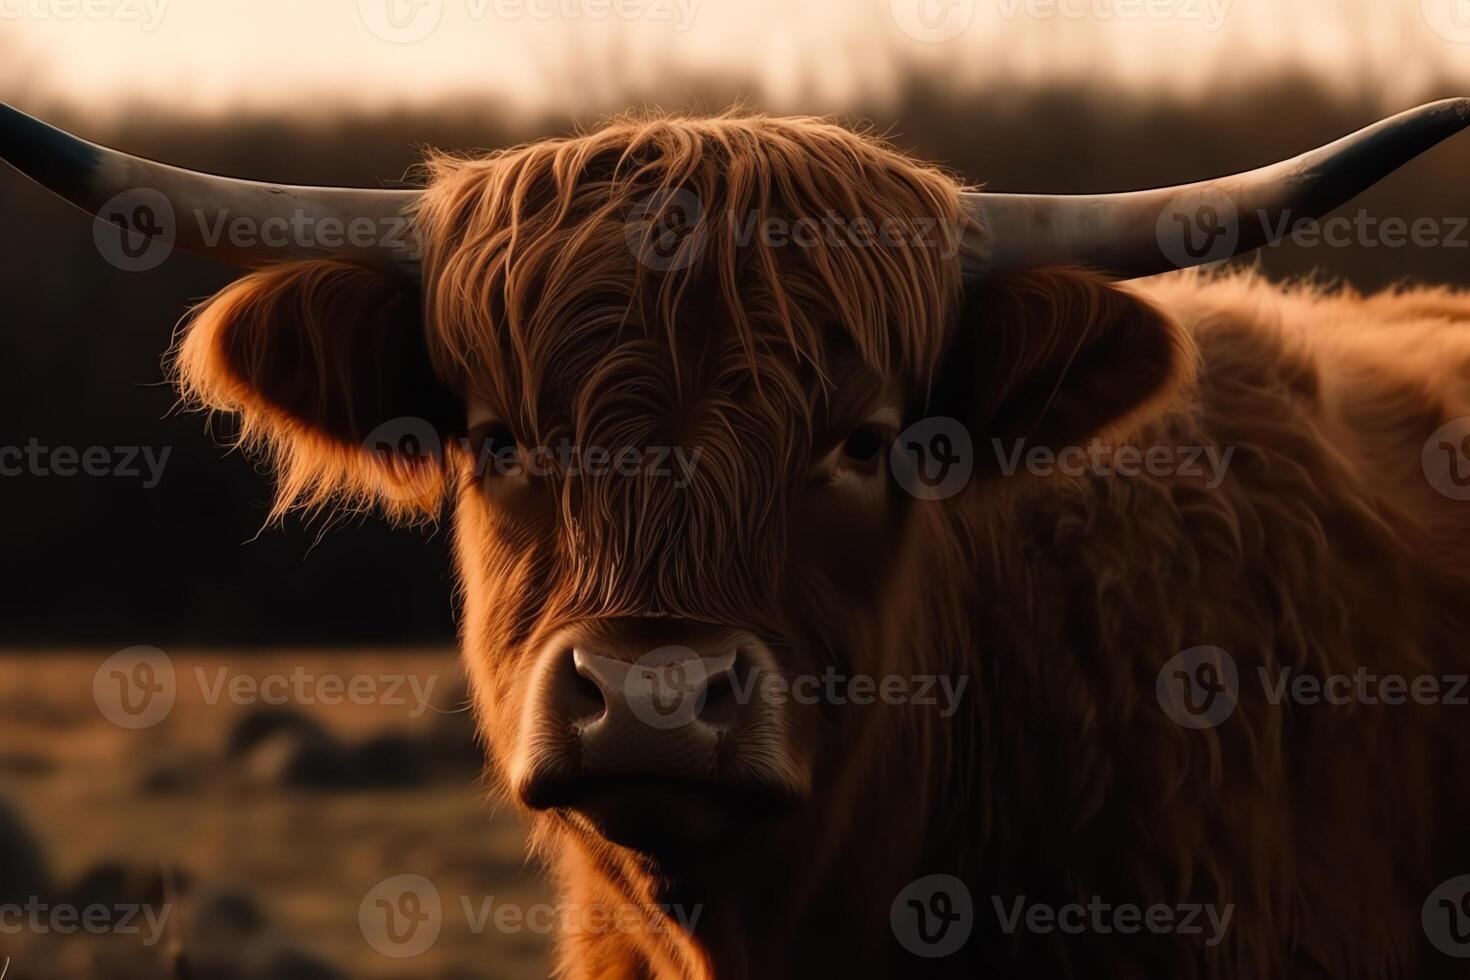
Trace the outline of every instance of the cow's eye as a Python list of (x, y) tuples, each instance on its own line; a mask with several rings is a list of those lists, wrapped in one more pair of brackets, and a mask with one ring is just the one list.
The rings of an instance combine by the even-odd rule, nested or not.
[(475, 426), (470, 433), (470, 446), (474, 456), (477, 474), (481, 480), (492, 480), (502, 477), (524, 475), (524, 464), (516, 437), (506, 424), (499, 422), (488, 422)]
[(866, 466), (873, 464), (886, 448), (891, 436), (885, 427), (875, 424), (864, 424), (847, 436), (842, 448), (842, 455), (847, 461)]

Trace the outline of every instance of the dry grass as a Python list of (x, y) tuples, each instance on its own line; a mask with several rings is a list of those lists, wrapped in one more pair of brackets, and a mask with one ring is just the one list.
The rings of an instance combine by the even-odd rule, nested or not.
[[(290, 941), (356, 977), (545, 977), (547, 937), (530, 931), (496, 932), (492, 923), (476, 936), (459, 899), (527, 904), (548, 898), (534, 869), (524, 865), (522, 829), (512, 815), (489, 808), (474, 773), (433, 779), (425, 786), (403, 790), (320, 792), (284, 788), (279, 781), (224, 759), (229, 727), (249, 708), (223, 700), (208, 704), (196, 669), (213, 685), (220, 669), (257, 678), (302, 669), (319, 677), (413, 673), (442, 697), (459, 679), (453, 653), (274, 653), (258, 655), (171, 654), (177, 673), (178, 702), (166, 720), (152, 728), (131, 732), (109, 723), (94, 704), (91, 679), (108, 652), (0, 656), (0, 775), (6, 794), (39, 838), (55, 877), (63, 886), (103, 862), (185, 872), (200, 886), (236, 888), (254, 897)], [(428, 953), (397, 961), (373, 950), (359, 929), (358, 906), (377, 881), (403, 872), (423, 875), (435, 883), (444, 901), (443, 932)], [(408, 706), (301, 706), (344, 740), (392, 731), (422, 735), (436, 720), (435, 710), (410, 719)], [(123, 963), (114, 951), (123, 937), (68, 939), (65, 953), (41, 952), (48, 969), (28, 973), (26, 937), (0, 936), (0, 951), (17, 950), (9, 977), (75, 975), (53, 963), (91, 962), (105, 949), (104, 962)], [(188, 908), (185, 903), (170, 924), (171, 937)], [(161, 960), (160, 949), (142, 957)]]

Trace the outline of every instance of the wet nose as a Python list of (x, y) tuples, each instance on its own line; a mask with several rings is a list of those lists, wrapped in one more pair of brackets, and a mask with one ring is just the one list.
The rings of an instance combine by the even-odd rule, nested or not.
[(721, 763), (728, 765), (734, 739), (750, 726), (755, 675), (763, 646), (747, 633), (668, 622), (635, 621), (631, 627), (590, 636), (583, 634), (547, 649), (538, 682), (536, 741), (564, 746), (561, 750), (543, 754), (530, 782), (532, 805), (556, 805), (542, 796), (558, 797), (577, 788), (568, 784), (622, 777), (651, 777), (698, 783), (721, 781)]
[(578, 646), (569, 651), (571, 669), (562, 674), (578, 688), (565, 702), (572, 707), (570, 722), (579, 739), (584, 775), (647, 775), (694, 779), (713, 777), (719, 740), (740, 723), (740, 706), (735, 691), (736, 667), (740, 654), (738, 646), (701, 650), (691, 646), (669, 645), (652, 650), (634, 660), (589, 646)]
[(533, 810), (569, 810), (608, 841), (653, 853), (668, 853), (707, 842), (763, 816), (786, 811), (807, 791), (809, 775), (791, 740), (783, 705), (764, 691), (764, 678), (779, 676), (771, 649), (748, 631), (661, 617), (602, 621), (577, 625), (549, 640), (537, 660), (510, 776), (520, 801)]

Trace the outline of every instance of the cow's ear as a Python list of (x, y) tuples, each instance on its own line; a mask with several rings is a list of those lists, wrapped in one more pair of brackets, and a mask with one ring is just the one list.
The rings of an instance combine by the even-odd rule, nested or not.
[[(986, 445), (1042, 447), (1057, 451), (1119, 436), (1173, 399), (1195, 371), (1195, 347), (1178, 323), (1136, 294), (1081, 270), (1056, 269), (1019, 273), (968, 289), (955, 348), (946, 364), (947, 389), (958, 394), (977, 441)], [(981, 449), (979, 459), (988, 460), (993, 455)]]
[(465, 420), (460, 405), (431, 368), (417, 287), (341, 261), (316, 261), (278, 266), (241, 279), (198, 307), (186, 324), (173, 356), (174, 374), (185, 398), (199, 407), (238, 414), (240, 443), (266, 451), (278, 475), (277, 515), (294, 506), (316, 508), (329, 504), (378, 505), (396, 518), (436, 515), (444, 489), (444, 450)]

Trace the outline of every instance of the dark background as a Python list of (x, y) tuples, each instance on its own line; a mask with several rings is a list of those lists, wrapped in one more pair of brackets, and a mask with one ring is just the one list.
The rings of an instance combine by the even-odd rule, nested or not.
[[(0, 444), (172, 448), (161, 484), (148, 490), (139, 477), (0, 477), (0, 645), (38, 647), (80, 644), (413, 644), (446, 642), (455, 635), (447, 517), (437, 530), (390, 530), (373, 519), (264, 527), (271, 482), (252, 462), (223, 448), (229, 420), (220, 420), (212, 437), (204, 418), (178, 412), (161, 364), (174, 328), (188, 307), (232, 280), (234, 270), (180, 254), (144, 274), (119, 271), (98, 255), (89, 218), (0, 165), (0, 371)], [(1099, 88), (956, 91), (914, 72), (895, 98), (844, 117), (870, 121), (905, 148), (1000, 190), (1072, 192), (1115, 191), (1187, 181), (1253, 167), (1312, 148), (1409, 104), (1385, 105), (1370, 94), (1333, 96), (1305, 76), (1273, 76), (1189, 103), (1167, 94), (1127, 98)], [(457, 149), (497, 147), (595, 122), (599, 110), (497, 127), (510, 114), (494, 103), (453, 103), (431, 110), (373, 116), (332, 113), (183, 120), (141, 109), (101, 119), (58, 106), (24, 104), (20, 107), (98, 142), (187, 167), (272, 181), (369, 185), (401, 177), (427, 145)], [(1463, 248), (1303, 248), (1288, 244), (1254, 257), (1276, 278), (1315, 273), (1372, 290), (1413, 278), (1470, 285), (1470, 250)], [(1345, 209), (1406, 219), (1470, 215), (1470, 137), (1461, 137), (1410, 165)], [(718, 109), (737, 100), (739, 85), (697, 81), (665, 92), (616, 94), (617, 108), (648, 102)], [(1428, 87), (1419, 101), (1460, 94), (1447, 84)]]

